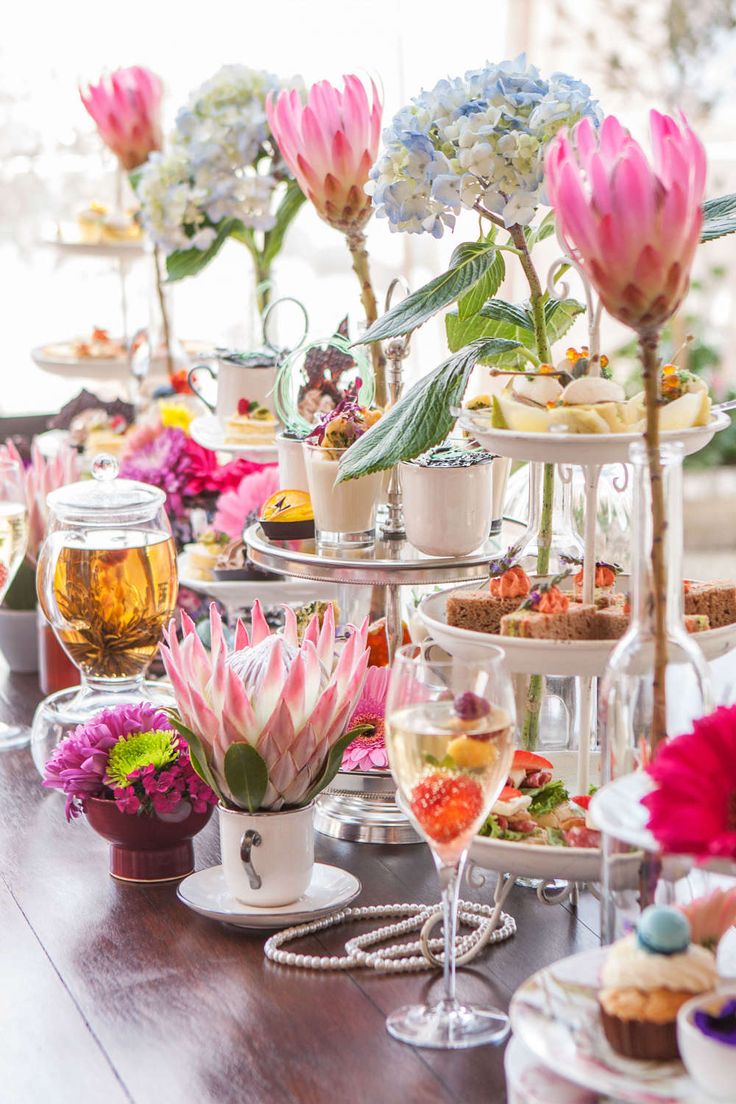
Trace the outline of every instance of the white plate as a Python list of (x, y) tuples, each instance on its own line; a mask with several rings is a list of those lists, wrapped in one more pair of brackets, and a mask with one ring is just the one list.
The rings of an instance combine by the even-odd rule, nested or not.
[(302, 605), (317, 600), (338, 600), (338, 586), (334, 584), (283, 577), (267, 580), (203, 580), (189, 577), (187, 553), (180, 553), (177, 561), (180, 585), (197, 593), (209, 596), (227, 606), (248, 606), (258, 599), (265, 605)]
[(278, 458), (277, 445), (239, 445), (225, 442), (225, 430), (219, 418), (213, 414), (207, 414), (194, 419), (190, 426), (190, 434), (195, 441), (204, 447), (214, 451), (224, 452), (260, 463), (267, 463), (276, 462)]
[[(47, 373), (63, 377), (80, 378), (101, 381), (113, 379), (130, 373), (128, 356), (97, 358), (79, 358), (71, 354), (72, 342), (52, 342), (31, 350), (31, 358), (37, 366)], [(196, 341), (183, 341), (184, 351), (191, 357), (205, 358), (211, 346), (204, 342)], [(163, 358), (157, 358), (149, 374), (149, 379), (166, 380), (167, 374)]]
[(334, 866), (316, 863), (312, 880), (304, 895), (292, 904), (278, 907), (261, 908), (243, 904), (230, 894), (226, 885), (223, 866), (219, 865), (189, 875), (179, 884), (177, 895), (184, 904), (203, 916), (254, 931), (275, 930), (315, 920), (347, 906), (358, 896), (362, 888), (360, 881), (350, 873)]
[[(475, 631), (447, 625), (446, 602), (449, 594), (466, 590), (480, 589), (477, 583), (430, 594), (419, 604), (418, 613), (432, 637), (447, 651), (458, 658), (471, 660), (483, 658), (484, 651), (490, 644), (504, 649), (510, 672), (522, 674), (543, 674), (555, 676), (602, 676), (617, 640), (589, 640), (579, 641), (523, 639)], [(706, 659), (713, 660), (736, 648), (736, 623), (694, 634), (693, 638), (701, 648)]]
[(600, 1097), (564, 1078), (555, 1070), (545, 1067), (519, 1037), (513, 1036), (504, 1052), (504, 1070), (507, 1082), (508, 1104), (600, 1104)]
[[(461, 410), (458, 423), (491, 452), (514, 459), (552, 463), (601, 464), (628, 462), (630, 444), (644, 439), (642, 433), (609, 434), (532, 433), (492, 428), (490, 412)], [(728, 427), (732, 422), (726, 413), (715, 413), (710, 424), (677, 431), (665, 431), (661, 433), (662, 443), (681, 442), (686, 456), (698, 451), (707, 445), (716, 433)]]
[(55, 248), (61, 252), (73, 255), (116, 259), (124, 261), (131, 260), (144, 255), (146, 243), (144, 238), (94, 243), (83, 241), (78, 228), (75, 224), (71, 223), (57, 229), (56, 233), (52, 232), (45, 235), (41, 240), (43, 245)]
[(556, 962), (535, 974), (521, 985), (512, 998), (510, 1012), (513, 1030), (543, 1063), (556, 1071), (563, 1069), (566, 1077), (580, 1085), (629, 1104), (654, 1104), (659, 1101), (669, 1104), (710, 1104), (709, 1098), (693, 1083), (680, 1062), (649, 1062), (627, 1059), (616, 1055), (606, 1040), (601, 1026), (597, 996), (599, 971), (606, 954), (606, 948), (598, 948)]

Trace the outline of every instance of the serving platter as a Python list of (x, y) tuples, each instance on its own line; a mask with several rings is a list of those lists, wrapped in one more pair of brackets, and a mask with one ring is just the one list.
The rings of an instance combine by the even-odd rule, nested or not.
[[(448, 625), (446, 613), (447, 598), (451, 594), (479, 588), (476, 584), (436, 592), (424, 598), (418, 608), (418, 614), (431, 636), (451, 654), (462, 659), (473, 660), (482, 659), (485, 649), (492, 645), (503, 648), (511, 672), (521, 674), (542, 674), (554, 676), (602, 676), (618, 640), (589, 640), (577, 641), (518, 638), (479, 632)], [(713, 660), (736, 648), (736, 623), (694, 634), (693, 638), (701, 648), (706, 659)], [(679, 658), (675, 654), (670, 662), (677, 663)]]
[[(642, 433), (594, 434), (523, 432), (493, 427), (491, 410), (471, 411), (464, 408), (455, 408), (452, 413), (457, 415), (461, 427), (466, 430), (490, 452), (513, 459), (549, 463), (596, 465), (628, 462), (631, 443), (644, 441)], [(682, 444), (685, 456), (699, 451), (708, 444), (716, 433), (727, 428), (731, 423), (729, 416), (723, 412), (716, 412), (708, 424), (687, 429), (661, 432), (661, 442), (665, 444), (678, 442)]]
[(266, 580), (203, 580), (192, 577), (186, 553), (180, 553), (178, 559), (179, 585), (200, 594), (208, 596), (230, 608), (248, 606), (258, 599), (265, 605), (284, 605), (297, 606), (317, 600), (338, 600), (338, 588), (335, 584), (314, 582), (282, 577)]
[(264, 464), (275, 462), (279, 459), (276, 444), (247, 445), (227, 443), (225, 439), (226, 435), (224, 426), (217, 415), (209, 414), (196, 417), (190, 425), (190, 434), (195, 441), (202, 446), (216, 452), (223, 452)]
[(607, 1042), (601, 1025), (598, 1001), (599, 975), (607, 950), (596, 948), (558, 961), (532, 975), (518, 988), (511, 1001), (510, 1012), (513, 1031), (542, 1062), (553, 1070), (564, 1069), (566, 1078), (584, 1087), (627, 1104), (711, 1104), (710, 1099), (691, 1079), (680, 1062), (651, 1062), (628, 1059), (616, 1054)]
[[(38, 346), (31, 350), (31, 358), (37, 366), (47, 373), (66, 378), (81, 378), (99, 381), (106, 381), (131, 371), (130, 357), (126, 355), (110, 357), (79, 357), (73, 354), (73, 341), (60, 341)], [(198, 341), (186, 341), (182, 343), (186, 353), (193, 357), (206, 357), (211, 347), (208, 343)], [(163, 357), (154, 357), (151, 371), (147, 374), (152, 378), (165, 379), (167, 375)]]

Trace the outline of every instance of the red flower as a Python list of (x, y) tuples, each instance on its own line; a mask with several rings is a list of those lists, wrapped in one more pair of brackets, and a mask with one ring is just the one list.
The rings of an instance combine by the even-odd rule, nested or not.
[(238, 487), (244, 476), (262, 470), (264, 466), (241, 457), (225, 465), (219, 465), (215, 453), (205, 448), (189, 437), (186, 444), (187, 459), (187, 481), (184, 494), (188, 497), (196, 497), (203, 494), (219, 495), (223, 492)]
[(736, 706), (719, 708), (713, 713), (696, 721), (692, 732), (675, 738), (662, 745), (648, 771), (659, 786), (642, 801), (649, 811), (648, 826), (665, 852), (707, 857), (736, 858)]

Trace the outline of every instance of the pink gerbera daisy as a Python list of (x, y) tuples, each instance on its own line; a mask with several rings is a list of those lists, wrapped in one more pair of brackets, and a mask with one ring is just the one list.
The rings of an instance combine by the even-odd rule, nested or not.
[(648, 826), (665, 852), (707, 857), (736, 858), (736, 706), (719, 708), (713, 713), (696, 721), (692, 731), (662, 744), (647, 771), (658, 785), (642, 802), (650, 812)]
[(373, 730), (365, 733), (353, 740), (344, 753), (341, 767), (342, 771), (388, 769), (388, 762), (385, 745), (384, 728), (384, 717), (390, 672), (389, 668), (369, 667), (361, 696), (350, 718), (349, 728), (364, 724), (370, 724)]
[(213, 525), (215, 529), (225, 532), (233, 539), (241, 538), (245, 522), (253, 514), (258, 512), (266, 500), (279, 489), (278, 466), (274, 464), (262, 468), (244, 476), (236, 488), (224, 491), (219, 498)]
[(736, 889), (717, 888), (706, 896), (698, 898), (687, 904), (677, 905), (687, 917), (690, 924), (692, 942), (703, 946), (715, 952), (721, 939), (736, 923)]

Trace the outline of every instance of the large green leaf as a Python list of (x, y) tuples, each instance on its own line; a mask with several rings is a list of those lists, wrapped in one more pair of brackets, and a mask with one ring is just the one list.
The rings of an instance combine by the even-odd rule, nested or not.
[(207, 759), (206, 750), (198, 735), (184, 725), (176, 712), (170, 708), (165, 711), (173, 727), (188, 742), (190, 759), (193, 768), (198, 775), (217, 795), (223, 801), (221, 789), (210, 767)]
[(231, 218), (221, 220), (217, 227), (216, 237), (208, 249), (202, 250), (194, 248), (183, 250), (178, 250), (168, 255), (166, 259), (168, 282), (174, 282), (197, 274), (205, 268), (220, 250), (227, 238), (237, 231), (242, 231), (242, 224), (239, 220)]
[(276, 211), (274, 226), (264, 234), (264, 247), (262, 255), (262, 263), (265, 268), (269, 268), (281, 249), (286, 231), (306, 199), (306, 197), (295, 180), (291, 180), (288, 185)]
[(461, 402), (473, 367), (479, 359), (494, 358), (516, 347), (514, 342), (492, 339), (473, 342), (419, 381), (365, 434), (352, 445), (341, 461), (338, 480), (343, 481), (390, 468), (400, 461), (412, 459), (444, 440), (456, 421), (450, 410)]
[(708, 200), (703, 205), (704, 220), (702, 225), (700, 238), (701, 242), (707, 242), (736, 232), (736, 194), (730, 194)]
[(458, 312), (452, 311), (445, 316), (446, 334), (450, 350), (455, 353), (475, 340), (495, 338), (514, 342), (511, 351), (494, 356), (493, 363), (499, 367), (512, 368), (522, 368), (529, 359), (523, 349), (534, 350), (535, 346), (532, 322), (523, 305), (513, 305), (502, 300), (492, 299), (481, 308), (480, 312), (473, 317), (464, 320), (460, 318)]
[(374, 725), (367, 724), (358, 726), (350, 730), (337, 740), (330, 750), (320, 773), (302, 800), (301, 806), (306, 806), (321, 792), (327, 787), (334, 778), (340, 768), (345, 750), (356, 737), (373, 729)]
[(496, 263), (497, 249), (491, 241), (460, 244), (453, 253), (448, 270), (405, 298), (375, 322), (357, 342), (364, 344), (408, 333), (454, 301), (484, 278)]
[(571, 327), (576, 317), (585, 312), (585, 305), (571, 297), (563, 300), (555, 299), (548, 299), (544, 305), (547, 334), (549, 342), (553, 344), (567, 333)]
[(502, 252), (498, 251), (492, 263), (483, 277), (468, 291), (459, 298), (457, 304), (459, 318), (464, 319), (471, 317), (480, 311), (487, 299), (494, 295), (500, 286), (505, 276), (505, 264)]
[(229, 791), (240, 808), (247, 808), (250, 813), (256, 813), (261, 806), (268, 784), (268, 771), (265, 761), (253, 746), (245, 741), (231, 744), (224, 757), (224, 773)]

